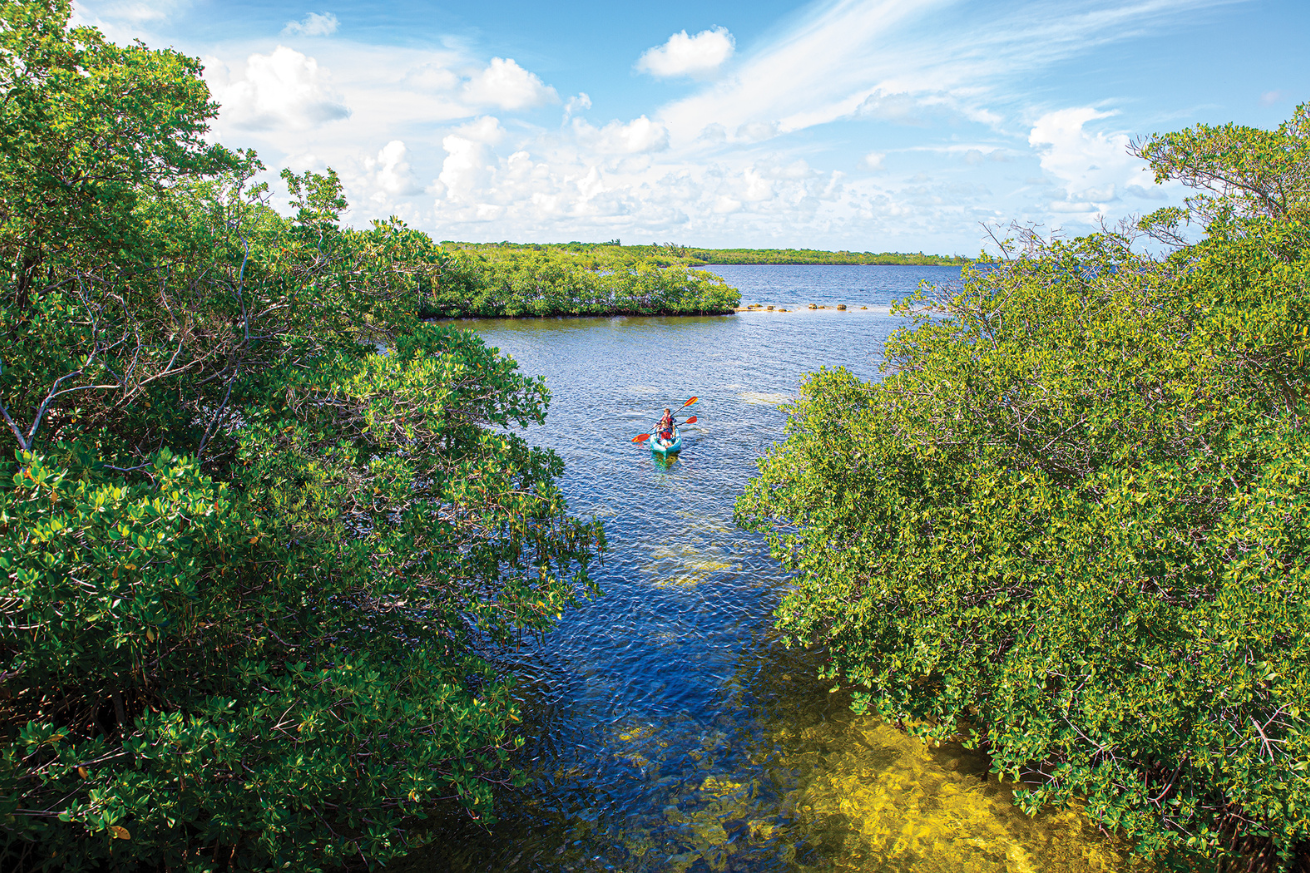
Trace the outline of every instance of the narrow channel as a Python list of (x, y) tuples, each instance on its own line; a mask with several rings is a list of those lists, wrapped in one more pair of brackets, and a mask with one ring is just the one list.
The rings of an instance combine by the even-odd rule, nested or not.
[[(885, 339), (903, 322), (889, 314), (889, 305), (921, 284), (958, 279), (958, 268), (847, 266), (740, 266), (713, 268), (743, 292), (743, 303), (773, 304), (776, 310), (709, 318), (531, 319), (465, 322), (529, 373), (545, 375), (552, 397), (547, 425), (529, 431), (529, 440), (555, 450), (567, 463), (561, 485), (575, 514), (604, 519), (611, 550), (598, 576), (604, 595), (572, 614), (541, 644), (526, 645), (512, 657), (525, 705), (527, 743), (518, 757), (525, 783), (498, 793), (499, 822), (486, 828), (457, 813), (438, 822), (441, 840), (407, 859), (402, 869), (421, 871), (552, 870), (699, 871), (845, 870), (876, 871), (1065, 871), (1122, 869), (1119, 849), (1068, 811), (1030, 819), (1012, 805), (1010, 789), (988, 774), (984, 759), (960, 747), (927, 748), (877, 719), (852, 715), (846, 695), (815, 680), (820, 654), (784, 648), (771, 629), (771, 615), (788, 580), (759, 538), (734, 528), (731, 509), (760, 456), (784, 436), (785, 404), (808, 371), (839, 365), (864, 378), (877, 378)], [(630, 439), (694, 395), (697, 423), (685, 429), (681, 454), (666, 463)]]

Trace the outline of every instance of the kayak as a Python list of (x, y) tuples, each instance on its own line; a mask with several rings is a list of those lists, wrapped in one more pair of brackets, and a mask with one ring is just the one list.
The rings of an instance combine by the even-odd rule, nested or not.
[(652, 451), (667, 455), (679, 451), (681, 447), (681, 439), (679, 431), (675, 425), (672, 441), (666, 442), (656, 436), (651, 439), (651, 447)]

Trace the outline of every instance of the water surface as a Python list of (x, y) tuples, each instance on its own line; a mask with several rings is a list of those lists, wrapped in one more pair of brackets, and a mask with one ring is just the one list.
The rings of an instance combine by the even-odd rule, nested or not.
[[(545, 375), (553, 397), (546, 426), (529, 431), (530, 440), (559, 452), (568, 466), (560, 483), (575, 514), (603, 518), (612, 549), (598, 575), (604, 596), (570, 615), (539, 645), (526, 646), (512, 656), (525, 702), (527, 743), (517, 761), (528, 781), (498, 794), (500, 821), (488, 830), (456, 814), (440, 822), (441, 839), (403, 864), (409, 870), (1014, 871), (1118, 869), (1120, 857), (1071, 813), (1028, 819), (1010, 804), (1010, 789), (988, 776), (983, 759), (959, 747), (930, 749), (872, 718), (852, 715), (847, 698), (813, 679), (822, 653), (786, 650), (771, 629), (771, 615), (788, 580), (759, 538), (734, 528), (731, 508), (761, 455), (783, 435), (785, 401), (795, 395), (803, 375), (822, 366), (842, 366), (865, 378), (877, 378), (884, 340), (903, 323), (888, 314), (888, 305), (923, 282), (958, 278), (958, 268), (737, 266), (712, 268), (742, 290), (744, 301), (795, 307), (844, 303), (853, 308), (696, 318), (532, 319), (465, 322), (529, 373)], [(694, 394), (697, 424), (684, 429), (682, 453), (666, 462), (629, 440)]]

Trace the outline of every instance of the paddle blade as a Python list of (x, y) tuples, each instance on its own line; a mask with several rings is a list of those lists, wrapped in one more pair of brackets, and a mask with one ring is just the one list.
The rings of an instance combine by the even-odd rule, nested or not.
[(638, 435), (631, 440), (635, 443), (640, 443), (645, 441), (649, 439), (651, 435), (647, 433), (643, 433)]
[(693, 424), (697, 422), (697, 416), (690, 416), (683, 424)]
[(687, 400), (680, 409), (692, 405), (698, 401), (698, 397), (694, 396)]

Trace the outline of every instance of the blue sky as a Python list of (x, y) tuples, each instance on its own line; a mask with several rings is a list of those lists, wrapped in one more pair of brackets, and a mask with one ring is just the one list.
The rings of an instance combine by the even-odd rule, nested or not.
[(271, 171), (335, 168), (345, 182), (354, 224), (394, 214), (440, 239), (537, 241), (608, 240), (758, 247), (789, 246), (975, 254), (984, 244), (983, 222), (1031, 222), (1072, 234), (1182, 200), (1178, 186), (1158, 187), (1126, 148), (1132, 138), (1205, 122), (1274, 127), (1310, 96), (1310, 2), (1302, 0), (1022, 0), (877, 0), (800, 3), (765, 0), (631, 4), (489, 0), (473, 3), (245, 0), (79, 0), (75, 15), (119, 41), (135, 38), (204, 58), (210, 89), (223, 106), (213, 135), (230, 146), (255, 148)]

